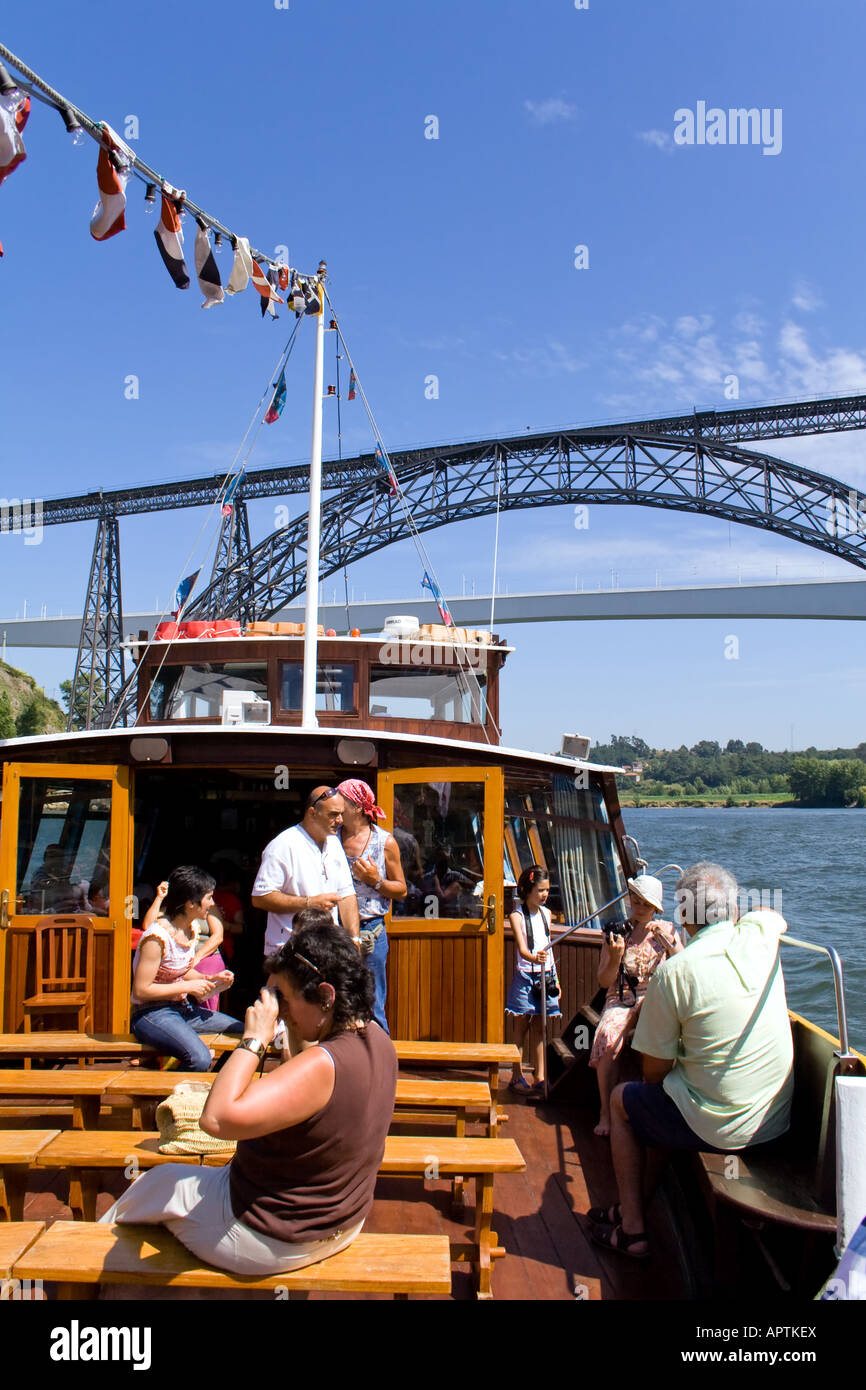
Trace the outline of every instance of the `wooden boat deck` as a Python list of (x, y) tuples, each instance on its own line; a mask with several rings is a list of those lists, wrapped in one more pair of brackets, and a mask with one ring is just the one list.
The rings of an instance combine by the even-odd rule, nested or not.
[[(587, 1110), (526, 1102), (503, 1091), (499, 1095), (509, 1114), (501, 1134), (515, 1140), (527, 1163), (526, 1173), (500, 1175), (494, 1186), (494, 1227), (507, 1256), (494, 1262), (493, 1293), (498, 1300), (573, 1300), (577, 1297), (604, 1300), (679, 1299), (686, 1298), (670, 1226), (657, 1203), (648, 1222), (654, 1257), (645, 1265), (603, 1252), (591, 1243), (584, 1212), (614, 1195), (609, 1142), (592, 1135), (593, 1115)], [(365, 1229), (383, 1233), (447, 1234), (453, 1241), (465, 1240), (474, 1215), (472, 1183), (467, 1183), (466, 1223), (452, 1217), (449, 1183), (389, 1177), (378, 1180), (374, 1207)], [(63, 1175), (47, 1171), (30, 1175), (24, 1220), (69, 1220)], [(111, 1298), (161, 1300), (196, 1299), (202, 1296), (197, 1290), (111, 1289)], [(455, 1264), (452, 1295), (457, 1301), (474, 1299), (469, 1266)], [(119, 1172), (99, 1198), (98, 1215), (123, 1191), (127, 1183)], [(7, 1113), (0, 1117), (0, 1128), (45, 1127), (46, 1117), (28, 1119)], [(442, 1127), (395, 1121), (394, 1132), (436, 1135)], [(71, 1119), (60, 1114), (56, 1126), (70, 1125)], [(335, 1294), (311, 1294), (311, 1299), (342, 1297)], [(267, 1299), (269, 1294), (246, 1294), (244, 1298)], [(117, 1127), (112, 1117), (102, 1118), (106, 1127)]]

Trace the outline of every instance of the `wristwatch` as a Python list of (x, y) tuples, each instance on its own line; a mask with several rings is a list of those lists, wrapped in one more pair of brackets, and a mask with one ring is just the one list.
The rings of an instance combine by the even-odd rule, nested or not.
[(259, 1038), (243, 1038), (238, 1045), (238, 1050), (244, 1049), (249, 1051), (257, 1057), (262, 1057), (267, 1050), (266, 1046)]

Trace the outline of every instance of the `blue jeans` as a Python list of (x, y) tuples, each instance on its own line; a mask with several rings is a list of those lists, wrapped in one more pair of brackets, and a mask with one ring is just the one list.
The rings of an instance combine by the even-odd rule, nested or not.
[(208, 1071), (212, 1061), (208, 1047), (198, 1036), (199, 1033), (241, 1033), (244, 1023), (226, 1014), (207, 1010), (197, 1003), (187, 1001), (147, 1007), (134, 1013), (131, 1020), (131, 1030), (138, 1040), (157, 1049), (160, 1054), (178, 1057), (183, 1070)]
[(364, 958), (364, 962), (373, 975), (375, 987), (373, 1018), (382, 1027), (385, 1032), (389, 1033), (385, 1010), (387, 987), (386, 969), (389, 949), (387, 936), (384, 926), (384, 916), (362, 919), (360, 926), (364, 930), (373, 930), (382, 925), (382, 930), (375, 943), (373, 951)]

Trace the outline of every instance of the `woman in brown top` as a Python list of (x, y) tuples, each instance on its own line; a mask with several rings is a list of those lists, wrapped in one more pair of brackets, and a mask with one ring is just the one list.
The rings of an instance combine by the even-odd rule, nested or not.
[[(315, 1262), (347, 1246), (358, 1234), (369, 1211), (394, 1105), (397, 1065), (393, 1043), (372, 1020), (373, 981), (349, 935), (325, 912), (311, 908), (296, 914), (294, 935), (267, 963), (269, 985), (246, 1013), (243, 1039), (215, 1079), (200, 1126), (212, 1136), (239, 1140), (234, 1161), (223, 1169), (163, 1164), (140, 1177), (102, 1221), (162, 1222), (201, 1259), (240, 1274), (277, 1274)], [(260, 1056), (272, 1039), (279, 1017), (287, 1024), (291, 1056), (260, 1080), (255, 1080)]]

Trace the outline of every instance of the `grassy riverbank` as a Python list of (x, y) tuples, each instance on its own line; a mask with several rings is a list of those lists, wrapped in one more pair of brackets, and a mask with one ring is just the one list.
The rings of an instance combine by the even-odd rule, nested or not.
[(644, 797), (637, 793), (620, 790), (620, 803), (624, 808), (647, 807), (676, 807), (680, 808), (731, 807), (764, 807), (787, 806), (792, 807), (799, 804), (793, 801), (789, 792), (769, 793), (733, 794), (723, 797), (711, 793), (686, 797), (667, 797), (655, 794)]

